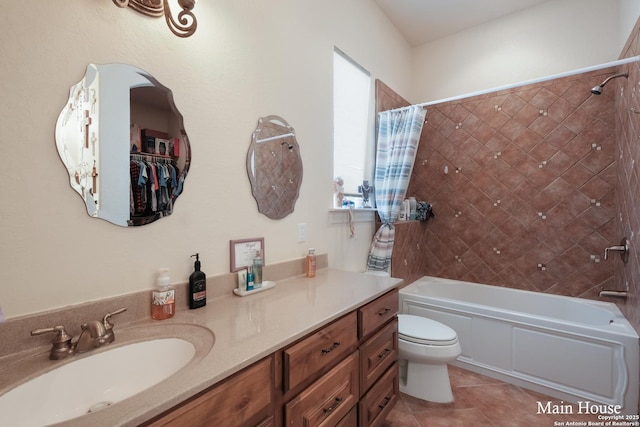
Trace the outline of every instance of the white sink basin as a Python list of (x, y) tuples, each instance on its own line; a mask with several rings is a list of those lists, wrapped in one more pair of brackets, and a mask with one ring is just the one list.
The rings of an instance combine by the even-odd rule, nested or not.
[(41, 375), (11, 390), (0, 397), (0, 415), (3, 425), (12, 426), (42, 426), (64, 421), (96, 411), (141, 392), (168, 378), (190, 362), (196, 353), (193, 343), (177, 338), (164, 338), (129, 344), (98, 353), (73, 361)]

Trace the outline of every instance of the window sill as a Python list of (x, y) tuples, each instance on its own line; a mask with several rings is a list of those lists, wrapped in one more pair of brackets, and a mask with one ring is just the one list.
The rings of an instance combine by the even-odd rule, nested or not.
[[(353, 222), (375, 222), (375, 214), (377, 210), (374, 208), (353, 208)], [(333, 208), (329, 210), (329, 222), (333, 224), (345, 223), (349, 223), (349, 218), (348, 214), (350, 209), (346, 208)]]
[[(354, 211), (363, 212), (377, 212), (377, 208), (353, 208), (352, 210)], [(331, 212), (348, 212), (350, 208), (332, 208), (328, 210)]]

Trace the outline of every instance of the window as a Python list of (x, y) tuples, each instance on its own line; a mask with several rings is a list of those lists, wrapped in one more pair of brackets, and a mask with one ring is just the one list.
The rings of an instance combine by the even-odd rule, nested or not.
[(370, 130), (372, 121), (370, 112), (371, 104), (371, 74), (335, 47), (334, 52), (334, 87), (333, 91), (334, 101), (334, 132), (333, 165), (334, 177), (341, 177), (344, 182), (344, 190), (347, 195), (358, 193), (358, 187), (365, 179), (371, 181), (374, 149), (373, 134)]

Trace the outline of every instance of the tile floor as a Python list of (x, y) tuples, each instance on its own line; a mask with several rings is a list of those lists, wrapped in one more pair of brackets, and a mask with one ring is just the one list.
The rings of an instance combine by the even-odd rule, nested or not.
[(588, 421), (599, 422), (597, 415), (578, 415), (578, 408), (574, 405), (572, 415), (537, 414), (539, 400), (544, 404), (550, 400), (552, 405), (569, 405), (566, 402), (462, 369), (450, 366), (449, 371), (455, 402), (448, 404), (439, 404), (427, 402), (403, 394), (387, 418), (383, 427), (521, 427), (552, 427), (578, 425), (588, 425)]

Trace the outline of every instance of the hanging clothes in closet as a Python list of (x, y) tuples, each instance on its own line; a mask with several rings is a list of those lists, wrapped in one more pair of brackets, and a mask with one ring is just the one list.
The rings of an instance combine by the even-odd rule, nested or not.
[(130, 162), (130, 210), (132, 221), (137, 217), (153, 217), (166, 216), (172, 214), (173, 202), (182, 190), (182, 182), (184, 178), (171, 159), (159, 158), (154, 156), (132, 155)]

